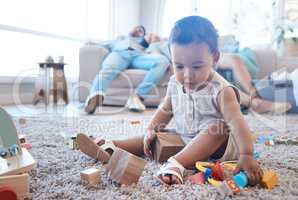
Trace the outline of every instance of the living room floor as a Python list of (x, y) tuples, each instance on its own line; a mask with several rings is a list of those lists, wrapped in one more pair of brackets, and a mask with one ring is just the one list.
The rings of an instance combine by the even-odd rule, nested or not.
[[(71, 104), (67, 106), (50, 106), (46, 109), (41, 104), (36, 107), (30, 105), (22, 107), (18, 106), (9, 106), (5, 107), (13, 119), (19, 133), (25, 134), (28, 141), (34, 146), (30, 151), (37, 162), (37, 166), (31, 173), (31, 191), (34, 199), (140, 199), (223, 199), (212, 185), (192, 185), (188, 180), (184, 185), (168, 187), (158, 184), (154, 176), (160, 165), (152, 161), (148, 162), (138, 184), (131, 186), (124, 186), (120, 187), (109, 179), (104, 173), (105, 169), (103, 165), (86, 156), (77, 150), (72, 150), (67, 144), (69, 136), (80, 132), (107, 139), (121, 139), (143, 134), (155, 110), (150, 109), (144, 113), (130, 113), (120, 107), (105, 107), (100, 112), (106, 114), (87, 115), (83, 112), (83, 108), (78, 104)], [(298, 199), (298, 145), (280, 145), (268, 146), (256, 143), (255, 148), (260, 154), (259, 161), (264, 169), (273, 169), (278, 173), (280, 184), (272, 190), (263, 189), (259, 187), (247, 187), (232, 199)], [(254, 132), (263, 135), (273, 135), (298, 136), (298, 115), (282, 115), (278, 116), (249, 114), (245, 118)], [(100, 170), (102, 177), (102, 182), (94, 187), (81, 182), (80, 175), (81, 170), (94, 166)], [(21, 118), (26, 120), (25, 124), (18, 123)]]

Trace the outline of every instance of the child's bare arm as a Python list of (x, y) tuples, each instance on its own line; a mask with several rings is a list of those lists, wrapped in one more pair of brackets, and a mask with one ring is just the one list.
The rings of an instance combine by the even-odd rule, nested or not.
[(172, 108), (171, 101), (170, 97), (166, 96), (163, 103), (162, 107), (158, 108), (156, 112), (151, 120), (150, 125), (149, 123), (148, 129), (154, 130), (158, 130), (165, 127), (170, 121), (171, 120), (173, 115), (172, 114)]
[(234, 90), (230, 87), (223, 90), (218, 96), (218, 101), (220, 106), (220, 110), (223, 115), (225, 121), (230, 127), (232, 131), (233, 137), (235, 137), (238, 145), (240, 155), (238, 163), (238, 167), (236, 171), (245, 170), (248, 174), (251, 184), (254, 185), (259, 182), (262, 176), (262, 171), (260, 167), (253, 157), (253, 144), (248, 125), (245, 120), (240, 110), (239, 102), (238, 104)]
[(147, 132), (144, 138), (144, 152), (146, 156), (151, 157), (152, 155), (152, 153), (150, 149), (150, 145), (156, 136), (155, 132), (162, 128), (163, 128), (168, 124), (172, 117), (172, 109), (171, 100), (169, 96), (166, 96), (164, 100), (164, 102), (161, 108), (157, 109), (157, 110), (152, 119), (147, 129)]

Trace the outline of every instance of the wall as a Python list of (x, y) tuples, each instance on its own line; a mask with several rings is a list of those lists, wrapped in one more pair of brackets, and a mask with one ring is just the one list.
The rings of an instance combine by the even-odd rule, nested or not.
[(157, 22), (158, 23), (160, 23), (162, 19), (158, 19), (157, 13), (158, 13), (159, 6), (162, 0), (140, 0), (140, 23), (146, 27), (147, 31), (148, 32), (159, 33), (158, 26)]
[(126, 35), (134, 26), (139, 25), (140, 21), (140, 0), (112, 0), (112, 5), (114, 8), (112, 11), (111, 21), (112, 21), (113, 26), (111, 31), (113, 36)]

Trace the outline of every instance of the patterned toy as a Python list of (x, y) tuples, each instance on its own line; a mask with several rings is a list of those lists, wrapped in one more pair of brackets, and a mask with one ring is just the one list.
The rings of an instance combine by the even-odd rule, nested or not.
[[(190, 177), (189, 180), (193, 183), (203, 184), (207, 182), (216, 187), (221, 194), (225, 196), (239, 193), (241, 190), (247, 186), (249, 182), (248, 177), (245, 172), (242, 171), (235, 175), (234, 176), (232, 172), (236, 169), (237, 164), (236, 162), (232, 162), (220, 163), (218, 160), (216, 163), (206, 162), (197, 162), (196, 167), (200, 172)], [(273, 170), (268, 170), (270, 171), (265, 171), (263, 177), (261, 181), (261, 186), (268, 189), (272, 189), (274, 187), (278, 184), (278, 180), (277, 175)], [(204, 178), (202, 181), (202, 176)]]

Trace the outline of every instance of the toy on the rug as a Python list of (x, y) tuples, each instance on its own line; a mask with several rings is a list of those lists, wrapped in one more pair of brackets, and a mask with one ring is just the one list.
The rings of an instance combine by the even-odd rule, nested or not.
[(137, 183), (142, 173), (147, 162), (147, 161), (128, 152), (122, 149), (116, 148), (109, 161), (107, 165), (106, 166), (106, 172), (111, 179), (121, 184), (126, 185), (130, 185), (134, 183)]
[(278, 137), (275, 137), (275, 143), (278, 144), (293, 145), (298, 145), (298, 137), (281, 136), (280, 136), (276, 136)]
[(68, 143), (68, 145), (71, 149), (76, 150), (78, 149), (78, 146), (76, 141), (77, 135), (73, 135), (69, 138)]
[(167, 161), (170, 157), (174, 155), (184, 148), (185, 144), (180, 135), (167, 132), (159, 132), (152, 146), (153, 152), (153, 156), (156, 161), (160, 163)]
[(19, 124), (22, 125), (26, 125), (27, 121), (25, 118), (19, 118)]
[(255, 138), (255, 142), (259, 144), (264, 144), (268, 146), (272, 146), (276, 144), (294, 145), (298, 145), (298, 137), (282, 136), (264, 135), (254, 135), (253, 137)]
[(268, 146), (273, 146), (275, 144), (274, 140), (275, 140), (274, 136), (270, 135), (259, 135), (257, 138), (257, 143), (262, 144), (264, 144)]
[(17, 200), (18, 197), (17, 196), (16, 192), (10, 187), (0, 187), (0, 196), (2, 199), (9, 200)]
[(271, 189), (277, 185), (278, 185), (278, 178), (276, 172), (272, 170), (267, 170), (269, 171), (265, 171), (262, 178), (261, 182), (261, 186), (268, 189)]
[(129, 122), (133, 125), (136, 125), (141, 124), (141, 121), (139, 120), (133, 120)]
[(100, 183), (101, 179), (100, 171), (98, 169), (94, 168), (90, 168), (88, 169), (87, 169), (81, 172), (81, 177), (82, 181), (85, 181), (92, 185), (95, 185)]
[[(6, 187), (10, 187), (16, 194), (18, 199), (22, 199), (30, 197), (29, 186), (29, 177), (28, 172), (32, 170), (36, 163), (32, 156), (26, 149), (21, 147), (17, 131), (13, 122), (9, 115), (5, 110), (0, 107), (0, 154), (1, 158), (0, 160), (1, 164), (0, 173), (0, 188)], [(4, 192), (3, 195), (7, 195), (7, 192)], [(0, 199), (5, 199), (2, 195)]]
[[(74, 150), (78, 150), (79, 149), (77, 143), (76, 138), (77, 140), (77, 136), (78, 135), (74, 134), (68, 139), (67, 145), (70, 146), (68, 147)], [(103, 143), (101, 142), (105, 140), (99, 139), (101, 140), (96, 139), (93, 140), (97, 143), (95, 144), (99, 144), (99, 145)], [(94, 138), (92, 135), (88, 136), (92, 139)]]
[[(242, 171), (235, 175), (231, 173), (236, 169), (237, 163), (233, 162), (221, 163), (218, 161), (216, 163), (206, 162), (197, 162), (196, 167), (200, 172), (188, 178), (192, 183), (203, 184), (207, 182), (216, 187), (221, 194), (225, 196), (235, 194), (240, 192), (244, 188), (248, 185), (249, 181), (246, 173)], [(265, 171), (263, 177), (261, 181), (261, 186), (268, 189), (272, 189), (274, 187), (278, 184), (278, 180), (277, 175), (273, 170), (268, 170), (270, 171)]]
[(17, 137), (19, 137), (19, 140), (22, 148), (26, 148), (28, 150), (32, 148), (32, 145), (28, 143), (27, 142), (25, 135), (21, 134)]
[(25, 135), (21, 134), (17, 137), (19, 137), (20, 144), (26, 143), (26, 139)]

